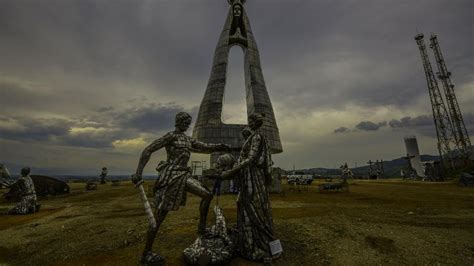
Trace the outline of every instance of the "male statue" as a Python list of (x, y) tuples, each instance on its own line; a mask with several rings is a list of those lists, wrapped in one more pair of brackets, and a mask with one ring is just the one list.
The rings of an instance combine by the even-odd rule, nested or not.
[(162, 148), (165, 148), (167, 155), (166, 161), (160, 163), (157, 168), (160, 178), (155, 182), (154, 189), (156, 204), (155, 216), (156, 222), (156, 227), (149, 227), (146, 245), (141, 261), (144, 264), (159, 264), (165, 261), (160, 255), (152, 253), (152, 247), (155, 237), (160, 226), (169, 211), (178, 210), (180, 206), (184, 206), (186, 199), (186, 192), (189, 192), (202, 198), (200, 205), (200, 219), (197, 232), (201, 235), (205, 233), (206, 227), (206, 221), (210, 203), (213, 197), (211, 192), (197, 180), (192, 178), (192, 172), (188, 164), (192, 152), (209, 153), (230, 150), (230, 146), (225, 144), (209, 144), (200, 142), (184, 134), (191, 124), (192, 117), (185, 112), (181, 112), (176, 115), (175, 122), (175, 130), (166, 134), (153, 142), (145, 148), (141, 155), (136, 172), (132, 177), (132, 181), (136, 184), (142, 180), (143, 169), (149, 160), (152, 153), (157, 151)]

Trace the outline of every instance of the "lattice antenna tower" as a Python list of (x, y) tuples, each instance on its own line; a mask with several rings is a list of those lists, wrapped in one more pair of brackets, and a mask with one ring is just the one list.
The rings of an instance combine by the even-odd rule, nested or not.
[(467, 129), (464, 123), (462, 115), (454, 90), (454, 85), (451, 81), (451, 72), (449, 72), (447, 68), (440, 48), (439, 43), (435, 34), (431, 34), (430, 41), (431, 41), (430, 46), (434, 53), (437, 64), (438, 70), (437, 75), (441, 82), (443, 87), (451, 121), (453, 126), (453, 133), (459, 152), (461, 159), (468, 161), (470, 157), (470, 150), (471, 144)]
[(452, 125), (446, 108), (430, 63), (425, 44), (424, 43), (424, 35), (420, 33), (415, 36), (415, 39), (419, 48), (426, 77), (428, 90), (429, 92), (433, 116), (438, 140), (437, 144), (442, 163), (442, 164), (452, 168), (452, 156), (450, 144), (456, 142), (453, 135)]

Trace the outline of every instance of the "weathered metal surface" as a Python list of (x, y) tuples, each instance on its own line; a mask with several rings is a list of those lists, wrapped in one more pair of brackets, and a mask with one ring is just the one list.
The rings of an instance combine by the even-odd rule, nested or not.
[(223, 265), (229, 262), (234, 255), (234, 244), (227, 232), (226, 224), (222, 209), (218, 206), (214, 206), (215, 218), (216, 216), (215, 223), (210, 229), (208, 233), (198, 237), (194, 243), (183, 251), (184, 258), (187, 263), (193, 265)]
[[(193, 137), (200, 141), (212, 143), (225, 143), (231, 145), (237, 156), (244, 142), (241, 132), (245, 125), (237, 124), (224, 124), (221, 117), (223, 108), (224, 92), (225, 88), (229, 53), (231, 47), (236, 45), (241, 47), (244, 52), (244, 67), (246, 90), (247, 114), (258, 113), (265, 113), (264, 124), (261, 130), (268, 140), (271, 153), (279, 153), (283, 150), (281, 145), (279, 133), (272, 106), (263, 76), (257, 45), (252, 32), (248, 18), (243, 5), (245, 1), (237, 0), (233, 0), (229, 2), (231, 6), (229, 10), (227, 18), (215, 51), (213, 65), (205, 94), (201, 103), (196, 123), (193, 132)], [(211, 168), (215, 161), (219, 155), (211, 156)]]
[[(229, 150), (231, 146), (224, 144), (211, 144), (199, 142), (185, 134), (191, 123), (192, 119), (190, 115), (184, 112), (179, 112), (175, 118), (175, 130), (167, 133), (154, 141), (144, 149), (140, 157), (136, 172), (132, 177), (132, 182), (139, 185), (142, 181), (142, 173), (152, 154), (157, 151), (163, 148), (166, 150), (167, 158), (166, 162), (159, 165), (159, 178), (155, 183), (154, 187), (155, 201), (155, 225), (150, 221), (145, 249), (140, 263), (155, 265), (157, 261), (163, 263), (163, 258), (157, 254), (152, 253), (152, 247), (157, 233), (161, 224), (169, 211), (175, 211), (185, 204), (187, 191), (201, 198), (200, 211), (200, 218), (197, 232), (201, 235), (205, 233), (208, 210), (212, 199), (212, 195), (208, 189), (192, 176), (192, 169), (187, 166), (192, 152), (200, 152), (204, 153), (219, 152)], [(145, 210), (149, 214), (150, 210), (144, 190), (140, 189), (141, 198), (145, 203)]]
[(249, 126), (253, 133), (247, 139), (242, 148), (238, 162), (231, 170), (224, 171), (221, 175), (225, 178), (232, 175), (238, 175), (238, 180), (239, 194), (237, 202), (237, 243), (239, 255), (249, 260), (261, 262), (268, 258), (272, 258), (269, 243), (275, 240), (274, 236), (272, 214), (268, 192), (268, 187), (271, 181), (271, 167), (273, 163), (271, 157), (270, 151), (266, 137), (260, 130), (264, 122), (262, 116), (258, 114), (251, 114), (249, 117)]

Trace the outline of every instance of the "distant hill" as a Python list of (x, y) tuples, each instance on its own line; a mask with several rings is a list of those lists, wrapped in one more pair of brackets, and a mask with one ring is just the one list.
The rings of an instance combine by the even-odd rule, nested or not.
[(49, 168), (41, 167), (37, 167), (33, 165), (23, 165), (15, 163), (9, 162), (2, 162), (9, 170), (12, 175), (19, 175), (21, 169), (26, 166), (30, 167), (32, 174), (38, 174), (50, 176), (60, 176), (64, 175), (64, 176), (68, 175), (77, 176), (89, 176), (93, 177), (95, 176), (99, 176), (100, 172), (100, 169), (80, 169), (53, 167), (47, 167)]
[[(100, 169), (94, 169), (90, 168), (84, 169), (54, 168), (43, 168), (31, 166), (32, 173), (50, 176), (68, 180), (69, 179), (85, 179), (98, 178), (100, 173)], [(406, 167), (407, 163), (406, 160), (401, 157), (390, 161), (384, 161), (385, 177), (398, 177), (402, 167)], [(300, 174), (313, 174), (327, 176), (340, 175), (341, 171), (339, 168), (335, 169), (318, 167), (320, 168), (299, 169), (294, 171)], [(109, 169), (109, 176), (112, 176), (116, 179), (128, 179), (130, 176), (126, 173), (134, 169), (125, 169), (116, 168), (112, 169)], [(21, 170), (25, 165), (4, 161), (3, 164), (9, 169), (11, 176), (18, 176)], [(368, 165), (351, 169), (355, 175), (367, 175), (368, 171)], [(438, 161), (440, 156), (429, 155), (421, 155), (421, 161)], [(156, 178), (156, 175), (147, 175), (143, 177), (147, 179), (152, 179)], [(471, 146), (471, 158), (474, 159), (474, 146)], [(283, 171), (291, 173), (293, 170), (286, 170), (282, 169)]]
[[(49, 176), (57, 178), (64, 180), (76, 180), (80, 179), (84, 180), (99, 179), (100, 169), (76, 169), (54, 168), (45, 168), (30, 166), (32, 174), (37, 174)], [(113, 169), (113, 172), (109, 169), (109, 174), (107, 177), (108, 180), (129, 180), (131, 175), (132, 174), (122, 174), (127, 170), (119, 169)], [(20, 165), (15, 163), (7, 162), (2, 162), (8, 169), (12, 177), (17, 178), (22, 168), (27, 165)], [(144, 174), (143, 177), (145, 179), (155, 179), (157, 175), (152, 175)], [(117, 171), (118, 174), (113, 173)]]
[[(49, 168), (31, 167), (31, 174), (42, 175), (48, 176), (60, 179), (65, 181), (76, 180), (99, 180), (100, 171), (96, 169), (81, 170), (57, 168)], [(20, 169), (26, 166), (17, 164), (14, 163), (6, 162), (4, 163), (10, 172), (10, 175), (14, 178), (18, 178), (20, 175)], [(116, 174), (110, 173), (107, 176), (107, 180), (130, 180), (131, 174)], [(144, 174), (142, 179), (156, 179), (156, 175), (152, 175)]]
[[(385, 172), (385, 177), (398, 177), (401, 169), (407, 166), (407, 161), (402, 157), (388, 161), (384, 161), (383, 164)], [(299, 169), (294, 171), (302, 174), (313, 174), (326, 176), (337, 175), (341, 175), (341, 169), (321, 168), (312, 168), (308, 169)], [(368, 165), (355, 168), (351, 168), (352, 172), (356, 175), (367, 175), (369, 167)], [(421, 155), (421, 161), (435, 161), (439, 160), (439, 156), (427, 155)], [(292, 172), (291, 170), (287, 172)]]

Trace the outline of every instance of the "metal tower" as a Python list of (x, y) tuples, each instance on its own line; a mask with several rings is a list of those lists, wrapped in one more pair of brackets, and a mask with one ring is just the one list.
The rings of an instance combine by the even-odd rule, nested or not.
[(424, 35), (420, 33), (415, 36), (415, 39), (419, 48), (421, 56), (426, 77), (427, 83), (432, 109), (433, 117), (436, 129), (438, 143), (437, 144), (441, 160), (445, 166), (452, 167), (452, 156), (450, 143), (456, 144), (456, 141), (453, 135), (452, 125), (441, 94), (431, 66), (424, 42)]
[(431, 42), (430, 47), (433, 51), (436, 59), (438, 70), (437, 76), (440, 79), (443, 86), (450, 117), (452, 123), (453, 129), (453, 134), (455, 138), (456, 143), (459, 150), (459, 154), (461, 159), (468, 161), (470, 157), (470, 150), (471, 144), (468, 133), (465, 126), (463, 119), (454, 90), (454, 84), (452, 83), (450, 78), (451, 74), (447, 69), (436, 35), (432, 34), (430, 38)]

